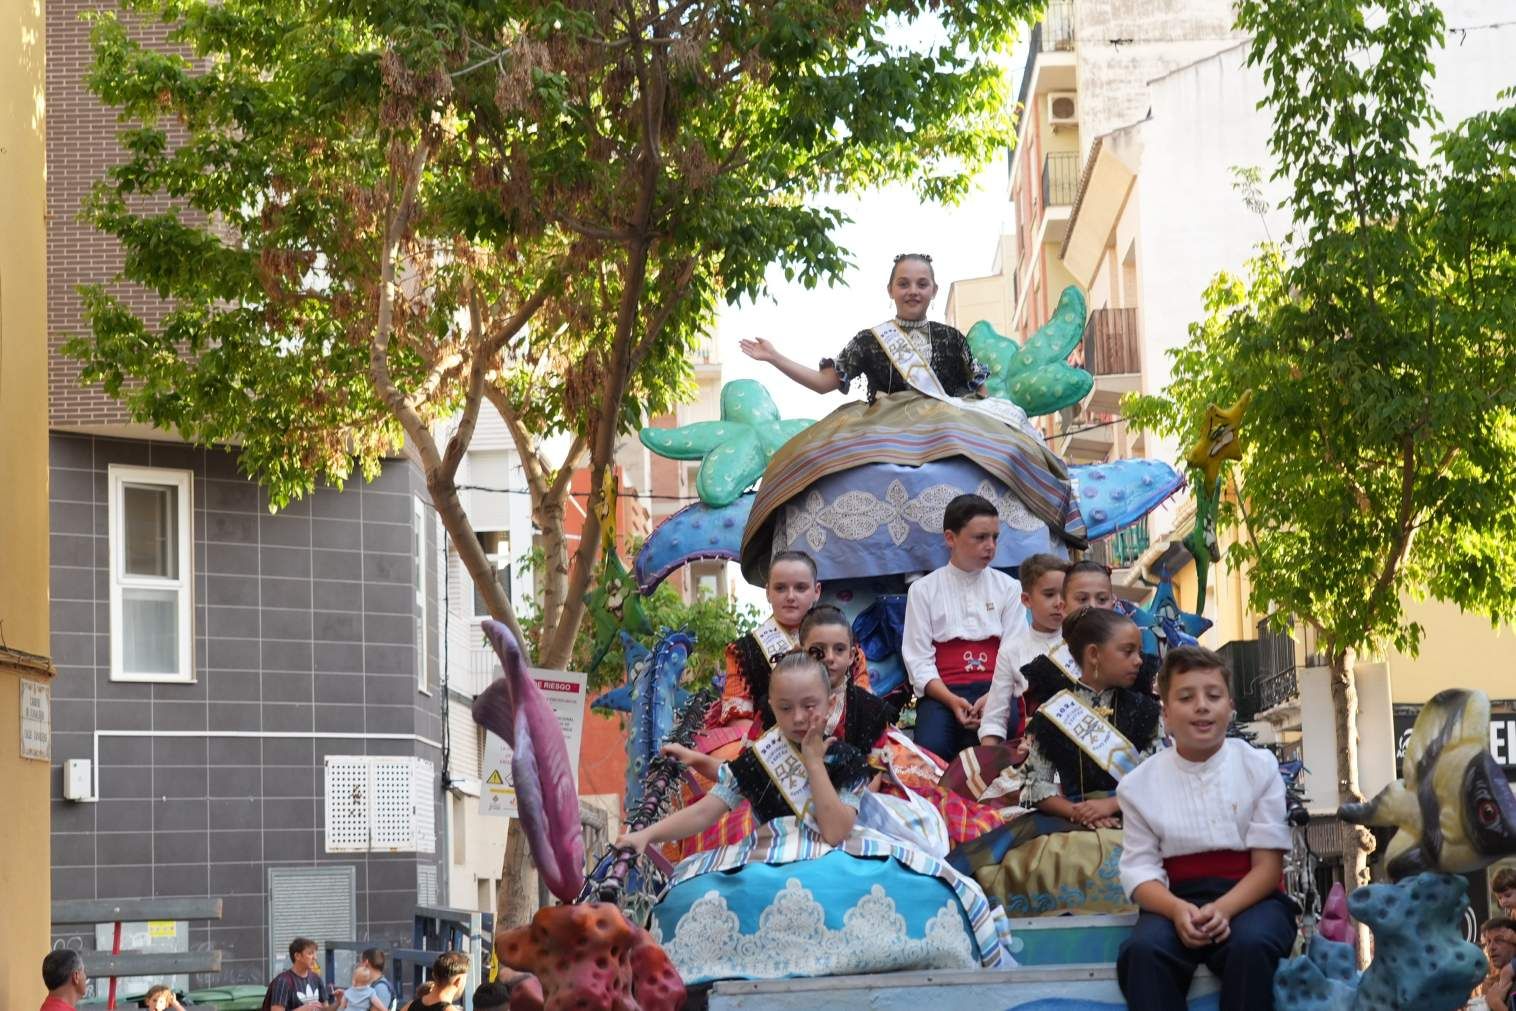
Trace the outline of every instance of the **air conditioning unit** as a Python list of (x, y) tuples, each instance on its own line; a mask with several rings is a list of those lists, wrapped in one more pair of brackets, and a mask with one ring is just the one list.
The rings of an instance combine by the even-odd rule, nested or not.
[(1047, 109), (1049, 125), (1056, 127), (1061, 126), (1076, 125), (1078, 121), (1078, 112), (1077, 93), (1070, 91), (1061, 91), (1047, 93)]

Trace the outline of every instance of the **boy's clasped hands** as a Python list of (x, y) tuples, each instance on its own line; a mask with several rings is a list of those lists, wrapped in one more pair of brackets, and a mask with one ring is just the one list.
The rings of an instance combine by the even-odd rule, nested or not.
[(1179, 938), (1185, 946), (1198, 949), (1226, 941), (1230, 934), (1230, 918), (1213, 902), (1198, 907), (1189, 902), (1177, 901), (1171, 918)]

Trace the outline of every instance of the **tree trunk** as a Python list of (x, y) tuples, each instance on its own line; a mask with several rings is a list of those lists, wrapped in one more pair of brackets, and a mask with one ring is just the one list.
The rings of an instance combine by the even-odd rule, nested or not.
[(537, 908), (537, 874), (519, 818), (511, 818), (508, 828), (507, 842), (496, 899), (496, 913), (495, 928), (496, 934), (529, 923)]
[(540, 503), (537, 512), (537, 525), (542, 532), (543, 564), (540, 587), (542, 603), (542, 623), (540, 642), (543, 646), (553, 641), (562, 615), (567, 590), (570, 553), (564, 526), (566, 511), (566, 497), (553, 494)]
[(483, 598), (492, 618), (502, 622), (510, 629), (523, 653), (529, 655), (529, 646), (505, 591), (496, 578), (491, 564), (460, 501), (456, 486), (451, 479), (444, 479), (436, 469), (429, 466), (426, 470), (426, 479), (432, 503), (472, 582)]
[[(1359, 783), (1359, 746), (1357, 729), (1358, 699), (1356, 688), (1356, 655), (1352, 650), (1334, 652), (1330, 658), (1330, 681), (1334, 712), (1338, 776), (1337, 791), (1340, 804), (1361, 802), (1363, 798)], [(1367, 858), (1373, 847), (1373, 837), (1364, 827), (1341, 823), (1345, 887), (1349, 891), (1368, 883)], [(1366, 927), (1360, 923), (1354, 923), (1358, 934), (1358, 955), (1361, 968), (1368, 963), (1372, 941)]]

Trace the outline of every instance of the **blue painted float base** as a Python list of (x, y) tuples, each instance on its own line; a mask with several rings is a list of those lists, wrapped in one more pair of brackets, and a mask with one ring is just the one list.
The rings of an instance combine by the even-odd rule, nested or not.
[[(976, 1011), (1118, 1011), (1127, 1007), (1117, 984), (1114, 964), (1095, 964), (1028, 967), (1006, 970), (958, 970), (894, 973), (772, 981), (728, 981), (715, 983), (708, 994), (708, 1011), (815, 1011), (822, 1006), (829, 1011), (918, 1011), (924, 1008), (970, 1008)], [(1186, 1011), (1218, 1011), (1217, 981), (1208, 971), (1200, 969), (1193, 984)]]

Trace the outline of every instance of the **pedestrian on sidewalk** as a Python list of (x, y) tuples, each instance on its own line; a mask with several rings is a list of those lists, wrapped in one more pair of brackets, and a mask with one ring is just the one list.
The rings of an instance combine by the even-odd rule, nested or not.
[(69, 949), (52, 950), (42, 961), (42, 977), (49, 994), (41, 1003), (39, 1011), (73, 1011), (86, 994), (87, 976), (80, 953)]

